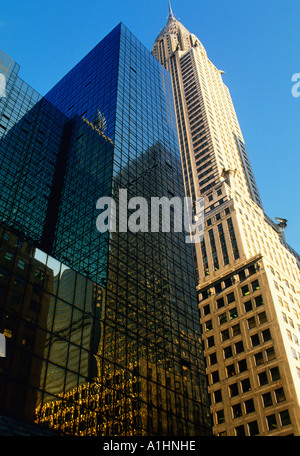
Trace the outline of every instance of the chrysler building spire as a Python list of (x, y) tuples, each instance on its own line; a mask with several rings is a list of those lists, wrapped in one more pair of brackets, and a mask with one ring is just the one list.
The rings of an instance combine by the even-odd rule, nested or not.
[(173, 13), (171, 5), (170, 0), (168, 0), (169, 12), (169, 19), (174, 18), (175, 18), (174, 14)]

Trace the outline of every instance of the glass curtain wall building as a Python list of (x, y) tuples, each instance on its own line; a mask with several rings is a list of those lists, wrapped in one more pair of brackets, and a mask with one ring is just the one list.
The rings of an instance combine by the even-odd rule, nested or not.
[[(0, 331), (6, 336), (7, 352), (1, 363), (0, 403), (2, 415), (29, 423), (35, 423), (65, 435), (208, 435), (211, 431), (199, 318), (190, 245), (185, 243), (184, 233), (116, 232), (99, 233), (96, 227), (97, 215), (96, 202), (102, 196), (113, 196), (118, 203), (118, 189), (127, 189), (128, 198), (142, 195), (148, 202), (152, 196), (184, 196), (183, 182), (169, 75), (124, 25), (120, 24), (85, 57), (44, 98), (38, 97), (4, 133), (0, 142), (2, 196), (0, 206), (1, 227), (0, 278)], [(17, 99), (20, 92), (13, 85), (5, 100), (3, 111)]]

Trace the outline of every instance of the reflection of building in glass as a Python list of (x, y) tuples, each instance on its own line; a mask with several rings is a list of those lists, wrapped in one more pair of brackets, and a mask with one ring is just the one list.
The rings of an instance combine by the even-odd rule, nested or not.
[(181, 155), (183, 165), (186, 195), (205, 198), (204, 238), (196, 248), (196, 271), (198, 279), (198, 294), (201, 316), (214, 430), (215, 435), (300, 435), (300, 353), (299, 349), (300, 311), (299, 303), (300, 281), (299, 269), (300, 257), (285, 241), (284, 232), (286, 220), (278, 218), (276, 224), (265, 214), (241, 131), (229, 91), (222, 79), (222, 73), (210, 60), (200, 40), (178, 21), (170, 8), (168, 22), (157, 37), (153, 46), (152, 53), (171, 75)]
[[(0, 291), (1, 309), (0, 332), (6, 336), (7, 342), (7, 357), (2, 362), (1, 383), (1, 399), (2, 411), (11, 416), (22, 417), (32, 420), (34, 417), (37, 394), (42, 366), (43, 349), (46, 339), (46, 334), (42, 329), (46, 322), (50, 306), (50, 293), (53, 287), (53, 274), (50, 268), (45, 268), (44, 264), (34, 257), (34, 248), (21, 237), (1, 229), (0, 276)], [(31, 386), (24, 392), (22, 385), (27, 383)]]
[[(118, 188), (128, 188), (128, 196), (141, 196), (148, 199), (152, 196), (183, 196), (184, 192), (169, 75), (132, 34), (121, 23), (77, 65), (5, 135), (0, 143), (1, 159), (11, 165), (15, 162), (11, 147), (18, 146), (19, 135), (27, 119), (31, 120), (28, 139), (20, 152), (20, 170), (24, 159), (31, 177), (18, 187), (2, 181), (8, 195), (1, 211), (2, 224), (21, 234), (35, 246), (29, 262), (38, 261), (51, 276), (51, 287), (43, 290), (47, 304), (43, 306), (43, 317), (35, 323), (41, 335), (38, 356), (39, 368), (30, 384), (21, 381), (20, 395), (24, 397), (30, 389), (35, 400), (30, 404), (30, 417), (25, 406), (18, 417), (66, 434), (83, 435), (204, 435), (211, 433), (204, 370), (204, 362), (190, 246), (185, 243), (184, 233), (99, 233), (96, 228), (96, 202), (102, 196), (116, 196)], [(41, 174), (49, 172), (40, 185), (31, 166), (35, 159), (35, 112), (40, 123), (47, 123), (46, 139), (36, 153), (46, 159), (41, 164)], [(8, 365), (14, 364), (14, 337), (13, 336), (3, 370), (7, 385), (10, 379)], [(43, 204), (32, 207), (32, 214), (26, 212), (27, 198), (42, 198)], [(24, 188), (24, 200), (18, 193), (18, 188)], [(18, 308), (12, 320), (20, 318)], [(8, 413), (14, 418), (13, 406)]]
[[(80, 384), (89, 378), (89, 352), (93, 327), (92, 311), (94, 284), (83, 276), (76, 274), (74, 270), (66, 269), (61, 271), (54, 277), (53, 290), (56, 290), (57, 294), (51, 296), (49, 310), (47, 317), (47, 336), (45, 342), (44, 357), (48, 358), (48, 363), (44, 363), (41, 375), (42, 383), (40, 386), (41, 390), (45, 390), (50, 395), (60, 395), (62, 383), (67, 391)], [(81, 371), (80, 379), (75, 372)], [(70, 372), (66, 375), (65, 367)], [(43, 395), (43, 400), (46, 401), (47, 397)], [(60, 364), (63, 368), (57, 368)], [(51, 361), (51, 367), (48, 365)]]

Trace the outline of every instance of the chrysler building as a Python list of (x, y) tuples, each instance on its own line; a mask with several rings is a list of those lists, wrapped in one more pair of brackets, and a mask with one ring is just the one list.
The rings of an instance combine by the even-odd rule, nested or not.
[(195, 200), (200, 197), (204, 198), (204, 237), (195, 247), (195, 267), (201, 320), (214, 431), (215, 435), (300, 435), (300, 308), (299, 304), (300, 280), (300, 256), (286, 243), (285, 234), (287, 220), (278, 217), (275, 222), (265, 214), (244, 141), (229, 91), (222, 79), (223, 72), (211, 62), (201, 41), (176, 19), (169, 2), (169, 14), (167, 23), (157, 37), (151, 53), (169, 72), (171, 76), (181, 157), (184, 176), (186, 194)]

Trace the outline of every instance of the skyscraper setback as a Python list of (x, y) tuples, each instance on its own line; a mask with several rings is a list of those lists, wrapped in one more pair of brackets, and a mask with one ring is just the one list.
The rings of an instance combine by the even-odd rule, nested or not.
[(65, 435), (127, 436), (138, 435), (209, 435), (211, 429), (199, 317), (191, 251), (183, 233), (98, 233), (96, 201), (103, 196), (116, 197), (120, 188), (127, 189), (128, 197), (141, 196), (147, 200), (154, 196), (185, 196), (169, 74), (121, 23), (69, 72), (45, 97), (41, 97), (18, 77), (18, 66), (2, 52), (1, 67), (7, 70), (6, 98), (1, 99), (0, 175), (2, 192), (0, 208), (1, 226), (0, 302), (1, 308), (0, 330), (7, 338), (7, 357), (1, 358), (0, 413), (0, 430), (13, 420), (21, 420), (27, 432), (33, 432), (27, 423), (33, 423)]
[(155, 40), (152, 53), (169, 72), (171, 77), (186, 195), (205, 200), (204, 238), (195, 248), (194, 258), (199, 305), (202, 325), (214, 430), (215, 435), (277, 435), (300, 434), (300, 308), (299, 304), (300, 266), (300, 257), (286, 242), (284, 232), (288, 220), (277, 218), (275, 223), (265, 214), (229, 91), (222, 79), (223, 72), (210, 61), (204, 47), (198, 38), (187, 30), (175, 17), (169, 2), (169, 15), (167, 23)]

